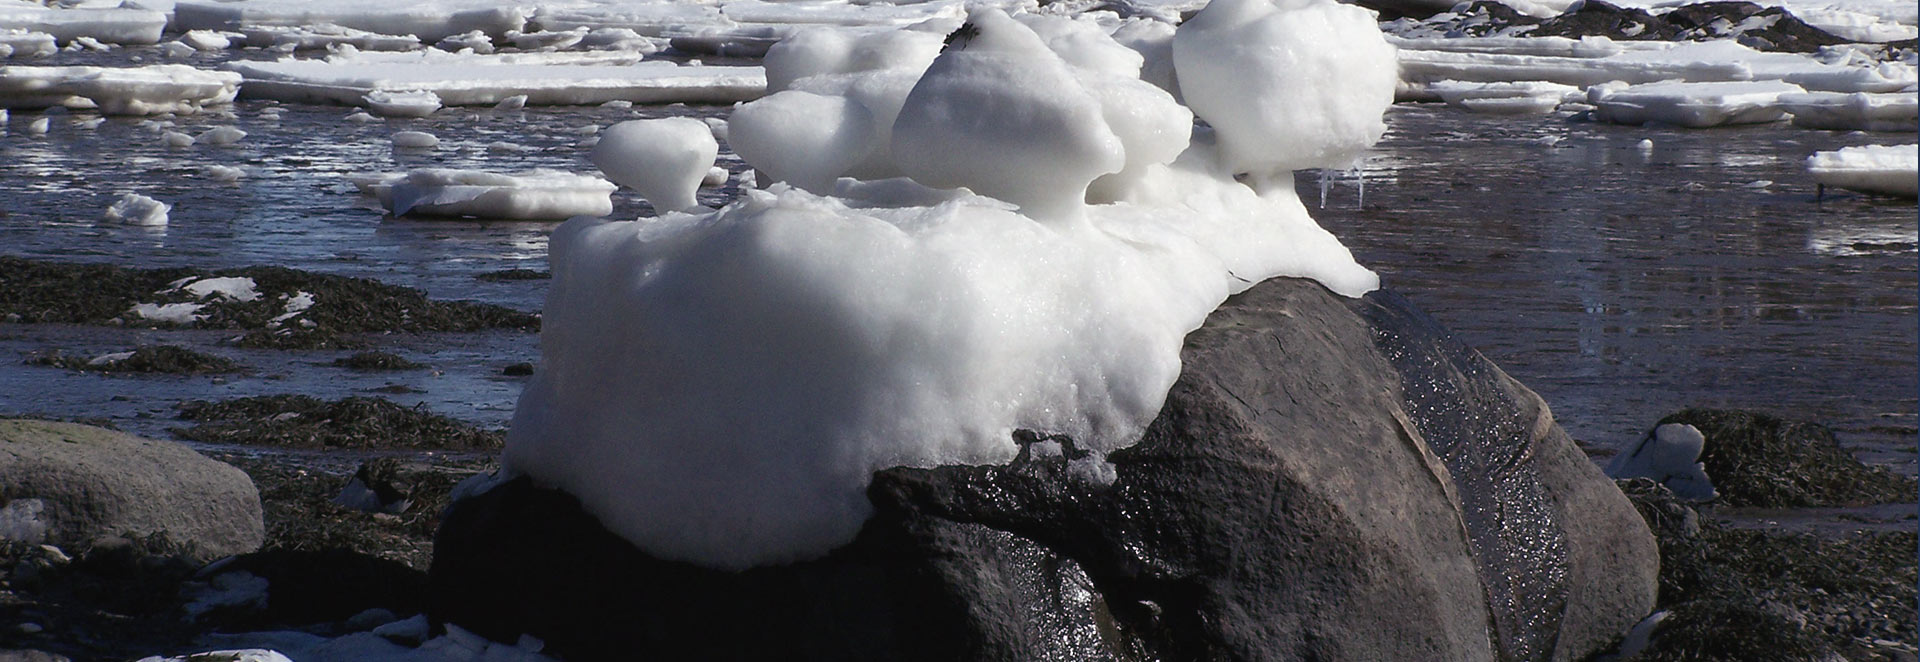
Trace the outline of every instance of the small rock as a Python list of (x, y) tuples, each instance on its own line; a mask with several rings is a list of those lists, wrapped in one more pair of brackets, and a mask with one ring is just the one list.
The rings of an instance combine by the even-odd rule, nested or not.
[(505, 376), (528, 376), (534, 374), (534, 367), (533, 363), (524, 362), (508, 365), (502, 371)]

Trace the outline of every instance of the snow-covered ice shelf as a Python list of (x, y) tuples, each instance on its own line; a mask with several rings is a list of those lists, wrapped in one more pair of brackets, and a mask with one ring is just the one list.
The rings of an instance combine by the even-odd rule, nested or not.
[(1823, 186), (1830, 186), (1871, 193), (1877, 193), (1912, 198), (1920, 194), (1920, 145), (1877, 145), (1850, 147), (1834, 151), (1819, 152), (1808, 158), (1807, 167), (1816, 182)]
[(42, 108), (58, 106), (73, 108), (97, 108), (107, 114), (139, 115), (169, 113), (192, 113), (210, 105), (226, 104), (232, 101), (241, 82), (241, 75), (229, 72), (207, 71), (184, 65), (158, 65), (122, 68), (89, 66), (39, 66), (12, 65), (0, 67), (0, 108)]
[(367, 96), (374, 92), (432, 92), (446, 106), (494, 105), (510, 97), (524, 95), (529, 105), (586, 105), (621, 100), (637, 103), (729, 103), (757, 98), (766, 92), (765, 70), (756, 66), (691, 66), (659, 61), (624, 64), (570, 64), (574, 62), (631, 62), (639, 58), (629, 54), (597, 55), (592, 54), (464, 55), (422, 51), (409, 53), (365, 53), (336, 60), (288, 60), (273, 62), (234, 62), (226, 66), (246, 79), (242, 91), (245, 96), (290, 102), (368, 105)]

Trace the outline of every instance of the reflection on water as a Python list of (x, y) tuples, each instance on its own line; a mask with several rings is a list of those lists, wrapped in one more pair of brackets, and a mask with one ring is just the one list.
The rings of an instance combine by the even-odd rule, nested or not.
[[(1608, 446), (1635, 439), (1662, 414), (1689, 405), (1749, 407), (1828, 422), (1874, 459), (1913, 468), (1916, 331), (1915, 206), (1844, 194), (1818, 201), (1801, 164), (1814, 150), (1911, 138), (1852, 135), (1771, 126), (1692, 131), (1586, 124), (1553, 117), (1485, 117), (1435, 107), (1401, 106), (1390, 113), (1391, 134), (1366, 167), (1364, 209), (1352, 178), (1331, 178), (1325, 207), (1313, 213), (1386, 280), (1546, 398), (1575, 437)], [(235, 146), (170, 148), (139, 119), (110, 118), (89, 130), (90, 112), (57, 117), (49, 136), (0, 135), (0, 252), (144, 266), (283, 265), (422, 288), (438, 298), (483, 300), (529, 310), (540, 307), (547, 281), (482, 282), (474, 275), (507, 268), (544, 269), (548, 224), (392, 219), (357, 195), (345, 175), (428, 166), (513, 170), (540, 167), (593, 173), (579, 142), (595, 127), (643, 116), (725, 114), (714, 107), (447, 109), (429, 118), (360, 123), (345, 120), (351, 109), (242, 102), (230, 112), (178, 118), (176, 130), (191, 134), (229, 124), (250, 134)], [(209, 378), (110, 379), (20, 365), (14, 355), (51, 344), (104, 352), (132, 345), (122, 337), (0, 326), (0, 409), (75, 416), (112, 415), (158, 431), (174, 400), (310, 390), (333, 397), (381, 386), (389, 377), (347, 375), (304, 353), (245, 354), (264, 371), (216, 383)], [(532, 335), (472, 341), (449, 337), (412, 339), (408, 352), (435, 362), (441, 373), (392, 377), (429, 392), (393, 398), (485, 424), (503, 424), (520, 382), (498, 379), (498, 366), (537, 355)], [(165, 229), (111, 225), (96, 219), (121, 192), (138, 192), (175, 205)], [(428, 130), (443, 141), (437, 150), (395, 150), (389, 136), (399, 130)], [(207, 165), (241, 166), (248, 176), (229, 184), (208, 176)], [(644, 204), (626, 192), (616, 194), (616, 217), (638, 217)], [(1306, 172), (1297, 185), (1312, 207), (1320, 180)], [(703, 191), (702, 202), (717, 205), (738, 190)], [(745, 167), (728, 154), (722, 164), (737, 173)], [(15, 127), (37, 117), (14, 113)]]
[(1339, 191), (1316, 216), (1394, 289), (1399, 289), (1544, 397), (1574, 437), (1607, 446), (1635, 439), (1660, 416), (1686, 406), (1748, 407), (1827, 422), (1872, 460), (1896, 463), (1913, 473), (1916, 394), (1916, 217), (1913, 202), (1830, 195), (1819, 201), (1802, 165), (1807, 154), (1841, 146), (1911, 138), (1809, 131), (1780, 126), (1693, 131), (1586, 124), (1555, 117), (1486, 119), (1438, 107), (1401, 106), (1390, 115), (1391, 132), (1371, 164), (1390, 164), (1391, 177), (1370, 175), (1364, 209)]

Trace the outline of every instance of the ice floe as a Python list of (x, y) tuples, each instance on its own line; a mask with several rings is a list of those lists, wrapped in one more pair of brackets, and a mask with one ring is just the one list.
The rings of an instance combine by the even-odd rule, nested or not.
[(245, 78), (245, 96), (293, 102), (371, 105), (373, 93), (433, 93), (446, 106), (495, 105), (513, 96), (525, 96), (529, 105), (586, 105), (621, 99), (638, 103), (727, 103), (755, 98), (765, 92), (765, 74), (759, 66), (686, 66), (664, 61), (637, 62), (638, 55), (577, 53), (498, 55), (452, 54), (436, 51), (403, 53), (362, 53), (332, 60), (288, 60), (272, 62), (234, 62), (225, 66)]
[(416, 0), (408, 2), (392, 2), (385, 0), (330, 0), (324, 3), (305, 0), (249, 0), (227, 1), (182, 0), (174, 4), (172, 29), (242, 31), (260, 27), (289, 27), (325, 24), (389, 35), (407, 35), (431, 43), (446, 37), (477, 30), (492, 38), (504, 38), (508, 32), (523, 30), (531, 10), (529, 5), (505, 4), (491, 0)]
[(1867, 93), (1814, 92), (1798, 94), (1782, 94), (1778, 100), (1780, 106), (1791, 115), (1794, 125), (1813, 129), (1914, 132), (1920, 128), (1920, 97), (1913, 92)]
[(167, 15), (161, 12), (131, 7), (101, 8), (56, 8), (18, 2), (0, 3), (0, 30), (19, 30), (48, 34), (64, 45), (84, 38), (107, 44), (142, 45), (158, 43), (168, 23)]
[(1912, 198), (1920, 193), (1920, 145), (1877, 145), (1849, 147), (1838, 150), (1818, 152), (1807, 159), (1807, 167), (1814, 180), (1821, 185), (1865, 192)]
[(107, 114), (144, 115), (167, 113), (195, 113), (207, 106), (231, 103), (242, 80), (236, 73), (203, 70), (184, 65), (155, 65), (139, 67), (61, 66), (0, 65), (0, 106), (16, 108), (43, 108), (61, 106), (72, 108), (96, 108)]
[(1587, 101), (1594, 106), (1594, 117), (1602, 121), (1633, 125), (1656, 123), (1693, 128), (1771, 122), (1785, 118), (1785, 112), (1779, 102), (1781, 95), (1805, 92), (1799, 86), (1779, 81), (1748, 81), (1742, 82), (1663, 83), (1615, 87), (1604, 85), (1589, 87)]
[(611, 194), (616, 188), (612, 183), (597, 177), (540, 169), (514, 174), (505, 174), (471, 170), (428, 168), (401, 173), (358, 177), (352, 179), (362, 192), (373, 196), (395, 216), (466, 217), (519, 220), (562, 220), (576, 216), (602, 216), (612, 212)]
[(103, 218), (108, 221), (135, 225), (152, 226), (166, 226), (169, 221), (168, 213), (171, 209), (171, 205), (137, 193), (124, 193), (104, 213)]

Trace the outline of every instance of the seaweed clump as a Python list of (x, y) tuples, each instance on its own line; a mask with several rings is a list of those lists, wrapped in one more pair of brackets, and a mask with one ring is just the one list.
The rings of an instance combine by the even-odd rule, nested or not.
[[(0, 256), (0, 317), (27, 323), (60, 323), (245, 330), (236, 345), (280, 349), (317, 349), (351, 347), (362, 344), (353, 337), (361, 334), (447, 332), (469, 332), (493, 329), (537, 331), (539, 316), (496, 305), (462, 301), (434, 301), (420, 291), (367, 279), (314, 273), (281, 267), (260, 266), (204, 272), (185, 268), (137, 269), (109, 265), (56, 262)], [(220, 295), (198, 295), (181, 287), (195, 280), (214, 277), (240, 277), (252, 279), (255, 296), (245, 301)], [(191, 304), (191, 311), (168, 320), (148, 318), (133, 311), (140, 304)]]
[(1662, 418), (1658, 424), (1681, 423), (1697, 427), (1707, 440), (1700, 459), (1720, 496), (1718, 503), (1731, 506), (1778, 507), (1848, 506), (1881, 503), (1905, 503), (1915, 500), (1916, 481), (1881, 468), (1866, 466), (1840, 446), (1831, 430), (1818, 424), (1788, 421), (1761, 413), (1733, 410), (1687, 409)]
[(1693, 508), (1650, 479), (1634, 479), (1618, 482), (1655, 534), (1660, 549), (1659, 608), (1670, 613), (1654, 633), (1652, 645), (1637, 659), (1658, 662), (1701, 661), (1779, 662), (1830, 659), (1879, 659), (1889, 652), (1881, 642), (1915, 642), (1916, 633), (1916, 582), (1920, 582), (1920, 564), (1913, 553), (1920, 540), (1913, 531), (1858, 532), (1842, 537), (1731, 528), (1700, 518)]
[(169, 429), (174, 435), (187, 440), (217, 443), (295, 448), (490, 450), (503, 446), (504, 434), (497, 430), (488, 430), (427, 411), (423, 406), (405, 407), (380, 398), (352, 397), (330, 402), (303, 395), (255, 396), (219, 402), (195, 401), (181, 404), (179, 418), (199, 423), (191, 427)]
[(186, 375), (238, 373), (248, 371), (247, 367), (224, 357), (199, 352), (177, 345), (150, 345), (139, 347), (124, 355), (112, 354), (94, 357), (73, 356), (59, 350), (38, 353), (25, 360), (28, 364), (58, 367), (70, 370), (117, 373), (141, 373)]

